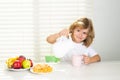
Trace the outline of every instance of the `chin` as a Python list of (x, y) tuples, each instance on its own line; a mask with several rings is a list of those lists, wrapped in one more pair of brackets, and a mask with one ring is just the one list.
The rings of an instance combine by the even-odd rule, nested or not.
[(77, 40), (74, 42), (79, 43), (80, 43), (84, 40)]

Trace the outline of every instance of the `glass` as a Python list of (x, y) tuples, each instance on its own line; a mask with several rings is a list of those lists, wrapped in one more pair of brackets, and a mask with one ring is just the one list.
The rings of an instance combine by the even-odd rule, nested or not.
[(78, 67), (80, 67), (83, 62), (83, 56), (79, 55), (73, 55), (72, 58), (72, 65)]

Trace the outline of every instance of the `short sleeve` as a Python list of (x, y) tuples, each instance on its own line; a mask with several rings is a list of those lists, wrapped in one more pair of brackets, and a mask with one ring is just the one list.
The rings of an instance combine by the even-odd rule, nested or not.
[(65, 36), (63, 36), (59, 37), (56, 41), (59, 42), (68, 40), (69, 39)]

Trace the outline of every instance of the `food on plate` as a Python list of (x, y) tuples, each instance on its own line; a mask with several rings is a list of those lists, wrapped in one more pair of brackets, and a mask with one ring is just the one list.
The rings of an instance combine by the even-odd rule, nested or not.
[(53, 70), (53, 69), (50, 65), (46, 64), (36, 64), (35, 67), (34, 65), (32, 69), (34, 73), (46, 73), (54, 71)]
[(22, 68), (22, 65), (20, 61), (18, 60), (17, 60), (13, 63), (12, 68), (17, 69), (18, 69)]
[(6, 61), (7, 66), (8, 68), (12, 68), (13, 67), (13, 63), (16, 62), (14, 61), (18, 59), (18, 57), (11, 57), (13, 58), (8, 58)]
[(29, 66), (32, 67), (33, 67), (33, 61), (31, 59), (27, 59), (29, 60), (31, 65)]
[(24, 69), (29, 68), (30, 68), (31, 64), (30, 60), (27, 59), (22, 62), (22, 66)]
[(9, 70), (10, 69), (11, 70), (16, 69), (20, 70), (21, 69), (25, 69), (26, 70), (33, 66), (33, 62), (32, 59), (28, 58), (24, 57), (26, 56), (21, 55), (20, 56), (12, 57), (11, 57), (6, 60), (6, 64)]
[(26, 57), (22, 55), (21, 54), (18, 58), (18, 60), (22, 63), (25, 59), (26, 61)]

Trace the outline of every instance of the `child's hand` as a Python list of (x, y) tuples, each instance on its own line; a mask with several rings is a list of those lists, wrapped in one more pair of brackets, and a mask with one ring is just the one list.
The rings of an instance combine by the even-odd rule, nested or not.
[(63, 36), (68, 36), (69, 34), (69, 30), (68, 29), (64, 29), (58, 33), (60, 34), (58, 35)]
[(91, 58), (89, 56), (83, 55), (83, 58), (84, 64), (88, 64), (91, 63)]

